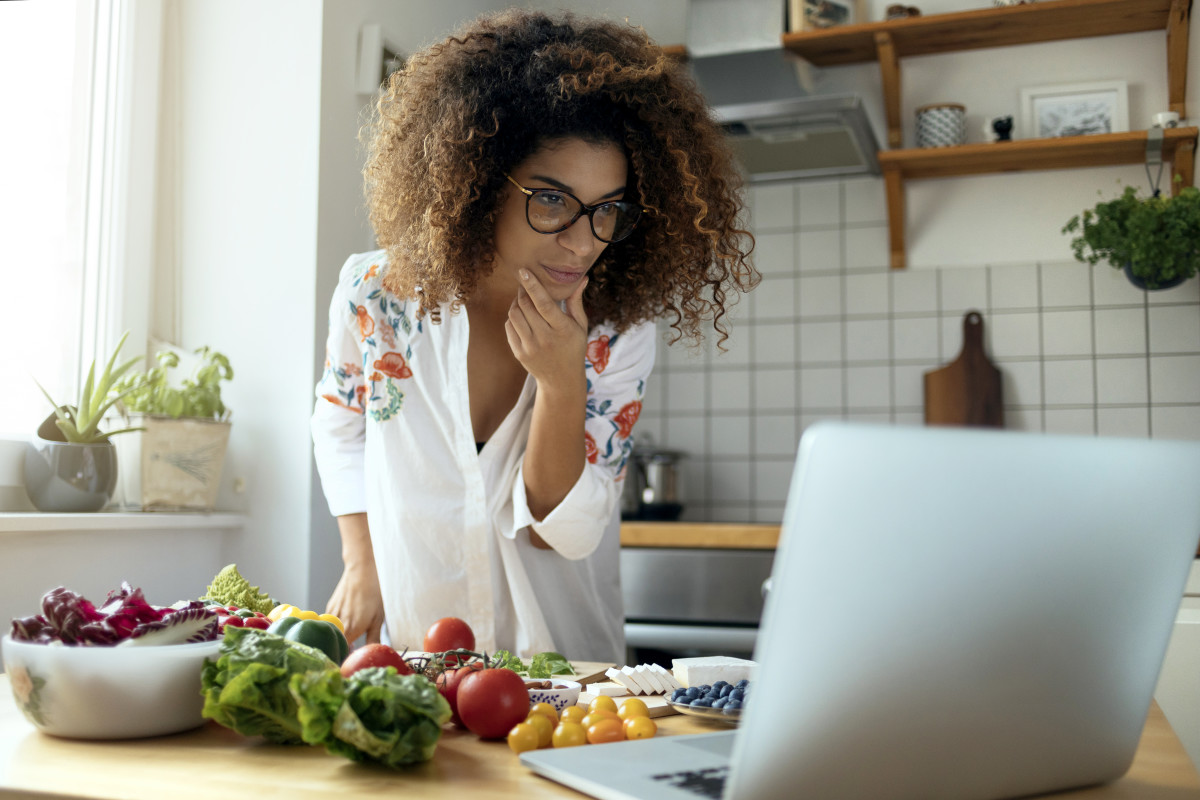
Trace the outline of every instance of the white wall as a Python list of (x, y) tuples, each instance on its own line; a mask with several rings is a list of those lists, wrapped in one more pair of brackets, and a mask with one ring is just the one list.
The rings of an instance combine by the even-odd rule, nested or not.
[(167, 90), (171, 110), (175, 182), (165, 200), (177, 213), (161, 229), (175, 262), (161, 265), (175, 282), (173, 331), (186, 349), (208, 344), (229, 355), (236, 377), (222, 393), (233, 412), (233, 425), (218, 508), (244, 511), (249, 518), (243, 535), (231, 540), (226, 560), (238, 563), (245, 575), (276, 597), (303, 599), (307, 592), (310, 446), (307, 424), (311, 409), (314, 295), (318, 209), (322, 3), (318, 0), (264, 0), (249, 4), (233, 0), (178, 0), (169, 7), (167, 60), (172, 66), (174, 82)]

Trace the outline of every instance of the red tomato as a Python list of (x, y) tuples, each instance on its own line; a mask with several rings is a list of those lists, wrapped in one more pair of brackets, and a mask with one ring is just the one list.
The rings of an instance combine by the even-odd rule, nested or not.
[(465, 726), (470, 730), (485, 739), (503, 738), (518, 723), (525, 719), (530, 709), (530, 697), (523, 678), (512, 670), (501, 668), (493, 668), (470, 672), (459, 685), (457, 698), (458, 712)]
[(383, 667), (390, 666), (395, 667), (400, 675), (413, 674), (413, 671), (396, 650), (386, 644), (378, 643), (370, 643), (354, 650), (341, 665), (341, 673), (345, 678), (360, 670), (369, 667)]
[(248, 628), (254, 628), (262, 630), (266, 630), (272, 623), (264, 617), (250, 617), (242, 619), (242, 626)]
[(481, 662), (473, 662), (467, 666), (454, 669), (447, 670), (438, 675), (436, 685), (439, 691), (450, 705), (452, 712), (452, 722), (460, 727), (464, 726), (458, 713), (457, 700), (458, 689), (461, 681), (469, 672), (477, 671), (483, 668)]
[(467, 623), (461, 619), (452, 617), (447, 617), (438, 620), (429, 628), (424, 638), (423, 649), (428, 652), (435, 653), (459, 649), (474, 650), (475, 644), (475, 635)]

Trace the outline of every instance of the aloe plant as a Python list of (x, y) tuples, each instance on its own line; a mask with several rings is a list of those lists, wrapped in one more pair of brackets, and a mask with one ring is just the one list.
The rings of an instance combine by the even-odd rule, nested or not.
[(121, 338), (108, 360), (100, 377), (96, 378), (96, 361), (92, 363), (78, 401), (75, 405), (62, 405), (56, 402), (40, 383), (35, 382), (53, 407), (56, 418), (56, 425), (63, 434), (67, 442), (82, 444), (105, 442), (113, 435), (145, 429), (138, 427), (131, 427), (105, 432), (99, 431), (99, 425), (110, 408), (123, 397), (124, 392), (113, 392), (120, 377), (140, 359), (136, 356), (116, 367), (116, 361), (128, 334), (128, 330)]

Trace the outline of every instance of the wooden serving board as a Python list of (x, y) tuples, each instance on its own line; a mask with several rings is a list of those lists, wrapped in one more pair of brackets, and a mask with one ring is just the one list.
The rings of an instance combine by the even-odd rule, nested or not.
[(585, 685), (608, 679), (605, 674), (607, 669), (615, 667), (614, 663), (571, 661), (571, 666), (576, 670), (574, 675), (565, 674), (552, 676), (556, 678), (574, 681)]
[(983, 347), (983, 317), (977, 310), (970, 310), (963, 318), (963, 347), (957, 358), (947, 366), (924, 373), (925, 423), (932, 425), (950, 425), (1000, 427), (1004, 426), (1001, 378), (1000, 372), (990, 361)]

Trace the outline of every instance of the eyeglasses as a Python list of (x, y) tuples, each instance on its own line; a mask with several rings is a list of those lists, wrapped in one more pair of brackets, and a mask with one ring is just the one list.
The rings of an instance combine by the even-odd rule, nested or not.
[(565, 230), (575, 223), (582, 215), (587, 214), (593, 235), (602, 242), (614, 243), (629, 237), (645, 209), (635, 203), (620, 201), (610, 201), (588, 206), (568, 192), (550, 189), (528, 189), (521, 185), (510, 175), (506, 175), (507, 179), (527, 196), (526, 213), (527, 222), (534, 231), (544, 234), (553, 234)]

